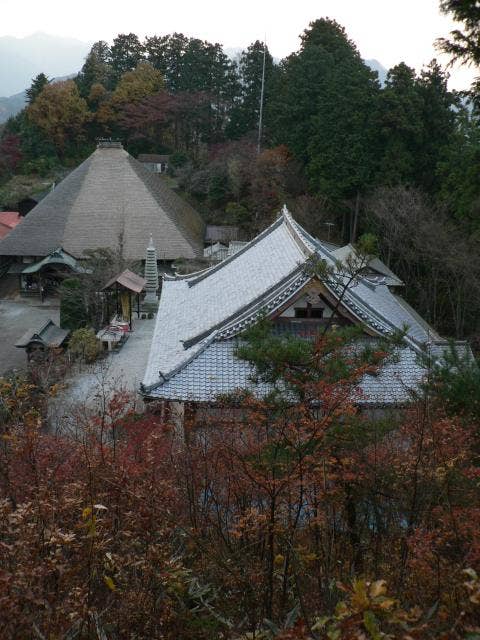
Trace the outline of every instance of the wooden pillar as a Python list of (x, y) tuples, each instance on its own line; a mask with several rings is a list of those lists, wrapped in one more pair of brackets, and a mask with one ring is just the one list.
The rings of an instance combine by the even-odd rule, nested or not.
[(130, 290), (129, 292), (129, 323), (130, 333), (132, 330), (132, 294)]

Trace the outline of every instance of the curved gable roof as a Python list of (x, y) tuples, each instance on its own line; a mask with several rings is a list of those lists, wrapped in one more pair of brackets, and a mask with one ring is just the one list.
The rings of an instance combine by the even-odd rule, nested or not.
[[(151, 389), (162, 385), (207, 350), (212, 351), (214, 343), (237, 336), (263, 314), (273, 314), (300, 290), (309, 278), (302, 266), (313, 253), (335, 268), (337, 261), (331, 250), (310, 235), (292, 219), (285, 209), (277, 221), (236, 254), (205, 271), (181, 277), (165, 278), (150, 354), (144, 381), (144, 388)], [(378, 335), (387, 335), (406, 327), (406, 342), (416, 350), (423, 344), (437, 338), (436, 333), (383, 284), (373, 284), (361, 276), (345, 292), (342, 276), (338, 276), (333, 282), (324, 283), (334, 297), (342, 296), (342, 304), (348, 312)]]

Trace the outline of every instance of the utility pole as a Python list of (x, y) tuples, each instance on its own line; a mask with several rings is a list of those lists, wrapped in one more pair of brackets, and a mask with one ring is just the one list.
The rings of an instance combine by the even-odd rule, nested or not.
[(324, 225), (327, 226), (327, 242), (331, 241), (330, 240), (331, 230), (335, 225), (334, 223), (330, 222), (325, 222)]
[(265, 85), (265, 77), (266, 55), (266, 37), (265, 35), (264, 40), (263, 60), (262, 73), (261, 90), (260, 103), (259, 120), (258, 133), (257, 154), (260, 154), (261, 148), (262, 131), (263, 117), (264, 89)]

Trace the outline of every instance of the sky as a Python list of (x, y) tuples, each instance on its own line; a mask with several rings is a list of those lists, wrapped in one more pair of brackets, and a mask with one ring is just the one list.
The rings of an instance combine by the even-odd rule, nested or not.
[[(23, 37), (38, 31), (92, 42), (99, 39), (110, 40), (118, 33), (136, 32), (139, 36), (177, 32), (221, 43), (226, 47), (244, 47), (256, 39), (262, 40), (265, 33), (270, 50), (275, 57), (281, 58), (298, 48), (300, 34), (312, 20), (322, 17), (334, 18), (345, 27), (349, 36), (357, 45), (364, 59), (375, 58), (388, 68), (402, 60), (418, 70), (435, 56), (445, 63), (449, 61), (436, 52), (433, 44), (436, 38), (447, 35), (454, 25), (448, 17), (441, 15), (438, 8), (440, 0), (318, 0), (79, 0), (0, 0), (0, 35)], [(451, 69), (451, 88), (467, 88), (475, 73), (473, 69)]]

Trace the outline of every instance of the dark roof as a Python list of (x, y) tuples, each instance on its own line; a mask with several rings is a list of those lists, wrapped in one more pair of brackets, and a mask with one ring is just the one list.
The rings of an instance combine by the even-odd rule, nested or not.
[(136, 293), (140, 293), (144, 288), (146, 283), (145, 279), (133, 272), (127, 269), (118, 275), (109, 280), (102, 290), (105, 290), (109, 288), (114, 284), (117, 283), (126, 288)]
[(205, 224), (198, 212), (168, 187), (162, 179), (148, 170), (119, 146), (109, 146), (101, 145), (96, 151), (71, 173), (29, 213), (28, 217), (0, 243), (0, 255), (13, 255), (46, 256), (59, 246), (76, 258), (81, 258), (85, 250), (106, 247), (121, 252), (124, 258), (131, 261), (143, 259), (151, 234), (157, 250), (158, 259), (194, 258), (202, 255)]
[(138, 157), (138, 161), (142, 163), (157, 163), (168, 162), (170, 155), (160, 154), (140, 154)]
[(51, 348), (60, 347), (69, 334), (68, 330), (59, 327), (51, 320), (48, 321), (36, 329), (29, 329), (15, 345), (16, 347), (23, 348), (27, 347), (30, 343), (34, 342), (41, 343), (45, 346)]
[(83, 271), (82, 267), (79, 266), (74, 258), (60, 248), (58, 248), (44, 258), (34, 263), (26, 265), (23, 265), (22, 274), (30, 274), (38, 272), (45, 266), (55, 264), (65, 266), (78, 273)]

